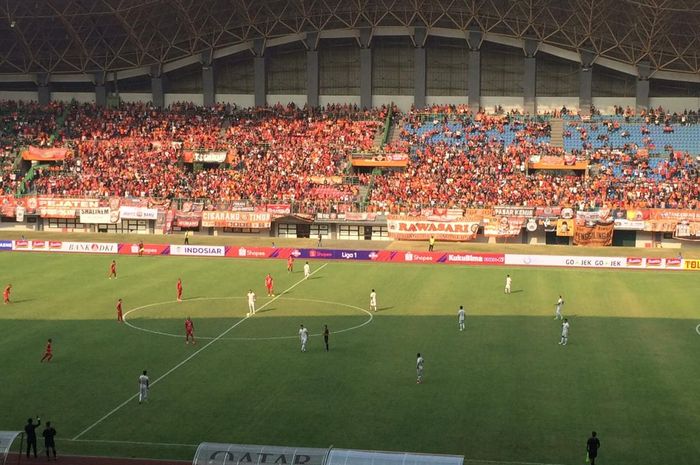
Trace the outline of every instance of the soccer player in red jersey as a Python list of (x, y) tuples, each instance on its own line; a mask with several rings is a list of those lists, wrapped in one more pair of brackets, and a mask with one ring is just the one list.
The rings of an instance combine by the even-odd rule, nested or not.
[(9, 283), (4, 290), (3, 295), (4, 304), (10, 304), (10, 295), (12, 287), (11, 283), (10, 285)]
[(122, 300), (120, 297), (117, 302), (116, 308), (117, 312), (117, 321), (122, 322), (123, 322), (122, 304)]
[(177, 301), (180, 302), (182, 301), (182, 296), (183, 288), (181, 280), (181, 278), (178, 278), (177, 285)]
[(191, 336), (192, 342), (192, 344), (196, 344), (195, 338), (194, 335), (194, 325), (189, 315), (185, 321), (186, 340), (186, 344), (189, 344), (189, 340)]
[(294, 261), (294, 257), (290, 255), (288, 258), (287, 263), (287, 271), (289, 272), (293, 272)]
[(138, 245), (138, 256), (141, 257), (143, 256), (144, 250), (144, 246), (143, 241), (140, 241)]
[(273, 279), (269, 273), (268, 273), (266, 277), (265, 278), (265, 285), (267, 289), (268, 296), (274, 296), (274, 284)]
[(114, 260), (111, 261), (110, 267), (109, 276), (108, 274), (109, 279), (115, 278), (116, 280), (117, 276), (116, 265), (116, 261)]
[(45, 350), (44, 354), (40, 362), (40, 363), (44, 361), (45, 360), (48, 362), (50, 362), (52, 358), (52, 339), (48, 339)]

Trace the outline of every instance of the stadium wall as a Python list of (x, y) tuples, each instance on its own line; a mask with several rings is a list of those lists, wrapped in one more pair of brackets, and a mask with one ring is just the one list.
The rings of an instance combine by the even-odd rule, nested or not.
[(307, 95), (297, 95), (271, 94), (267, 94), (266, 98), (268, 105), (274, 105), (278, 104), (287, 105), (290, 103), (294, 103), (298, 107), (302, 107), (306, 105), (307, 101)]
[(492, 111), (494, 107), (501, 106), (505, 112), (513, 110), (522, 111), (524, 110), (524, 99), (520, 96), (481, 96), (481, 106), (488, 111)]
[(215, 100), (217, 103), (232, 104), (245, 108), (254, 106), (254, 94), (215, 94)]
[(0, 101), (6, 101), (10, 100), (15, 101), (23, 101), (27, 102), (32, 101), (38, 101), (38, 91), (0, 91)]
[(687, 109), (696, 109), (700, 108), (700, 98), (696, 97), (649, 97), (649, 104), (652, 109), (653, 108), (661, 107), (672, 112), (682, 112)]
[(543, 96), (536, 98), (536, 108), (537, 112), (552, 112), (556, 110), (560, 110), (563, 106), (570, 110), (579, 111), (579, 97), (551, 97)]
[(407, 95), (372, 95), (372, 106), (377, 107), (384, 105), (389, 105), (393, 102), (400, 110), (406, 112), (410, 110), (414, 102), (414, 97)]
[(150, 102), (152, 99), (151, 93), (120, 93), (119, 96), (122, 101), (126, 103)]
[(361, 106), (361, 99), (360, 95), (319, 95), (319, 105), (324, 106), (335, 103), (340, 104), (345, 104)]
[(185, 102), (192, 103), (199, 106), (203, 105), (203, 94), (183, 93), (165, 93), (164, 96), (164, 102), (165, 106), (168, 106), (177, 103)]
[(95, 103), (96, 98), (96, 94), (93, 92), (51, 92), (51, 101), (58, 101), (67, 103), (74, 100), (80, 103)]
[(618, 106), (634, 108), (636, 104), (635, 97), (592, 97), (592, 103), (601, 113), (606, 114), (612, 114), (614, 111), (614, 106)]
[(449, 105), (453, 104), (462, 105), (466, 105), (470, 102), (468, 96), (426, 96), (426, 105)]

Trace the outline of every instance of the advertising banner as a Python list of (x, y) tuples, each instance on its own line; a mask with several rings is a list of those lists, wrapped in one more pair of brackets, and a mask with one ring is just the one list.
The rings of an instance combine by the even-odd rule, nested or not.
[(202, 227), (220, 227), (266, 229), (270, 228), (271, 222), (271, 214), (268, 212), (248, 212), (226, 211), (206, 211), (202, 213)]
[(686, 270), (700, 271), (700, 260), (696, 259), (683, 259), (683, 268)]
[(211, 163), (215, 164), (224, 163), (227, 159), (228, 152), (224, 151), (184, 151), (183, 158), (186, 163)]
[(470, 241), (476, 239), (479, 228), (479, 222), (475, 221), (431, 221), (423, 217), (389, 216), (387, 220), (388, 233), (390, 237), (400, 240), (427, 240), (433, 235), (437, 241)]
[(578, 267), (591, 268), (625, 268), (627, 265), (625, 258), (615, 257), (579, 256), (536, 255), (516, 254), (505, 254), (505, 265), (536, 266)]
[(112, 213), (109, 207), (100, 207), (98, 208), (82, 209), (78, 210), (79, 222), (85, 224), (104, 224), (115, 223), (118, 219), (118, 212)]
[(636, 230), (640, 231), (645, 229), (645, 221), (640, 221), (624, 219), (614, 219), (614, 230)]
[[(170, 246), (166, 244), (143, 244), (143, 255), (168, 255), (170, 251)], [(138, 255), (139, 249), (139, 245), (135, 243), (119, 243), (118, 246), (118, 253), (125, 255)]]
[(573, 237), (574, 245), (591, 246), (611, 246), (614, 229), (614, 222), (608, 223), (596, 223), (592, 225), (588, 224), (576, 224)]
[(15, 212), (17, 205), (17, 201), (13, 195), (4, 195), (0, 197), (0, 216), (9, 217), (15, 217)]
[(38, 196), (36, 199), (36, 209), (41, 217), (46, 218), (58, 218), (71, 219), (76, 218), (78, 209), (92, 209), (100, 207), (100, 202), (98, 199), (86, 198), (63, 198), (48, 196)]
[(81, 253), (110, 254), (115, 254), (118, 250), (118, 245), (114, 243), (73, 242), (36, 240), (15, 240), (13, 243), (13, 250), (18, 251), (41, 251), (58, 252)]
[(0, 240), (0, 251), (9, 251), (13, 249), (13, 242), (10, 240)]
[(535, 213), (536, 208), (532, 207), (504, 206), (494, 206), (493, 209), (493, 215), (497, 216), (518, 217), (532, 217)]
[(186, 245), (170, 245), (170, 255), (187, 256), (199, 256), (222, 257), (226, 256), (226, 247), (222, 246), (208, 246)]
[(132, 206), (128, 206), (122, 205), (119, 209), (119, 216), (122, 220), (126, 219), (147, 220), (157, 220), (158, 216), (158, 210), (154, 208), (140, 207)]

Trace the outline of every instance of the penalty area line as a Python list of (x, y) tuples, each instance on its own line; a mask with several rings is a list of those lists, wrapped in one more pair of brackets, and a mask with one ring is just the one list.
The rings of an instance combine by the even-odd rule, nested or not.
[[(204, 350), (218, 341), (250, 317), (246, 316), (235, 323), (206, 344), (183, 360), (152, 382), (149, 387), (154, 385), (161, 381), (191, 360)], [(75, 441), (79, 439), (88, 432), (125, 406), (134, 399), (138, 397), (138, 393), (131, 396), (71, 439)], [(255, 311), (260, 311), (308, 279), (303, 278), (291, 286), (272, 298)], [(327, 266), (327, 262), (309, 274), (313, 275)]]

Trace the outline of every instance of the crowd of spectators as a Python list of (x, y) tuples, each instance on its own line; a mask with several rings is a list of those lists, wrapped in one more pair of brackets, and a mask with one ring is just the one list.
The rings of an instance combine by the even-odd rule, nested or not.
[[(15, 192), (21, 180), (7, 166), (15, 161), (19, 145), (71, 147), (71, 153), (65, 161), (38, 170), (31, 188), (41, 194), (77, 196), (120, 196), (225, 200), (248, 200), (255, 203), (293, 202), (305, 210), (332, 210), (340, 205), (357, 207), (363, 193), (369, 191), (368, 208), (377, 211), (395, 211), (422, 206), (486, 207), (498, 204), (541, 206), (571, 205), (587, 208), (599, 206), (699, 208), (698, 161), (691, 155), (663, 147), (663, 160), (639, 153), (637, 145), (598, 149), (587, 146), (572, 155), (590, 164), (590, 174), (567, 169), (539, 171), (531, 169), (531, 160), (564, 160), (564, 151), (549, 144), (551, 128), (548, 118), (522, 116), (514, 113), (473, 111), (467, 106), (438, 105), (402, 115), (397, 137), (384, 147), (387, 152), (408, 154), (410, 160), (406, 168), (359, 174), (348, 165), (351, 153), (376, 150), (375, 142), (390, 109), (361, 110), (351, 105), (334, 105), (319, 109), (300, 108), (293, 105), (240, 109), (226, 104), (207, 108), (181, 103), (162, 110), (143, 104), (124, 104), (116, 108), (101, 108), (88, 104), (53, 104), (47, 109), (34, 104), (9, 104), (1, 105), (3, 149), (0, 153), (2, 193)], [(622, 131), (625, 117), (641, 118), (641, 130), (650, 125), (696, 124), (697, 111), (675, 116), (657, 108), (638, 115), (619, 106), (611, 117), (590, 122), (568, 115), (567, 135), (586, 138), (594, 124), (597, 137)], [(226, 163), (186, 162), (186, 152), (218, 151), (226, 155)], [(564, 108), (557, 115), (569, 114)]]

